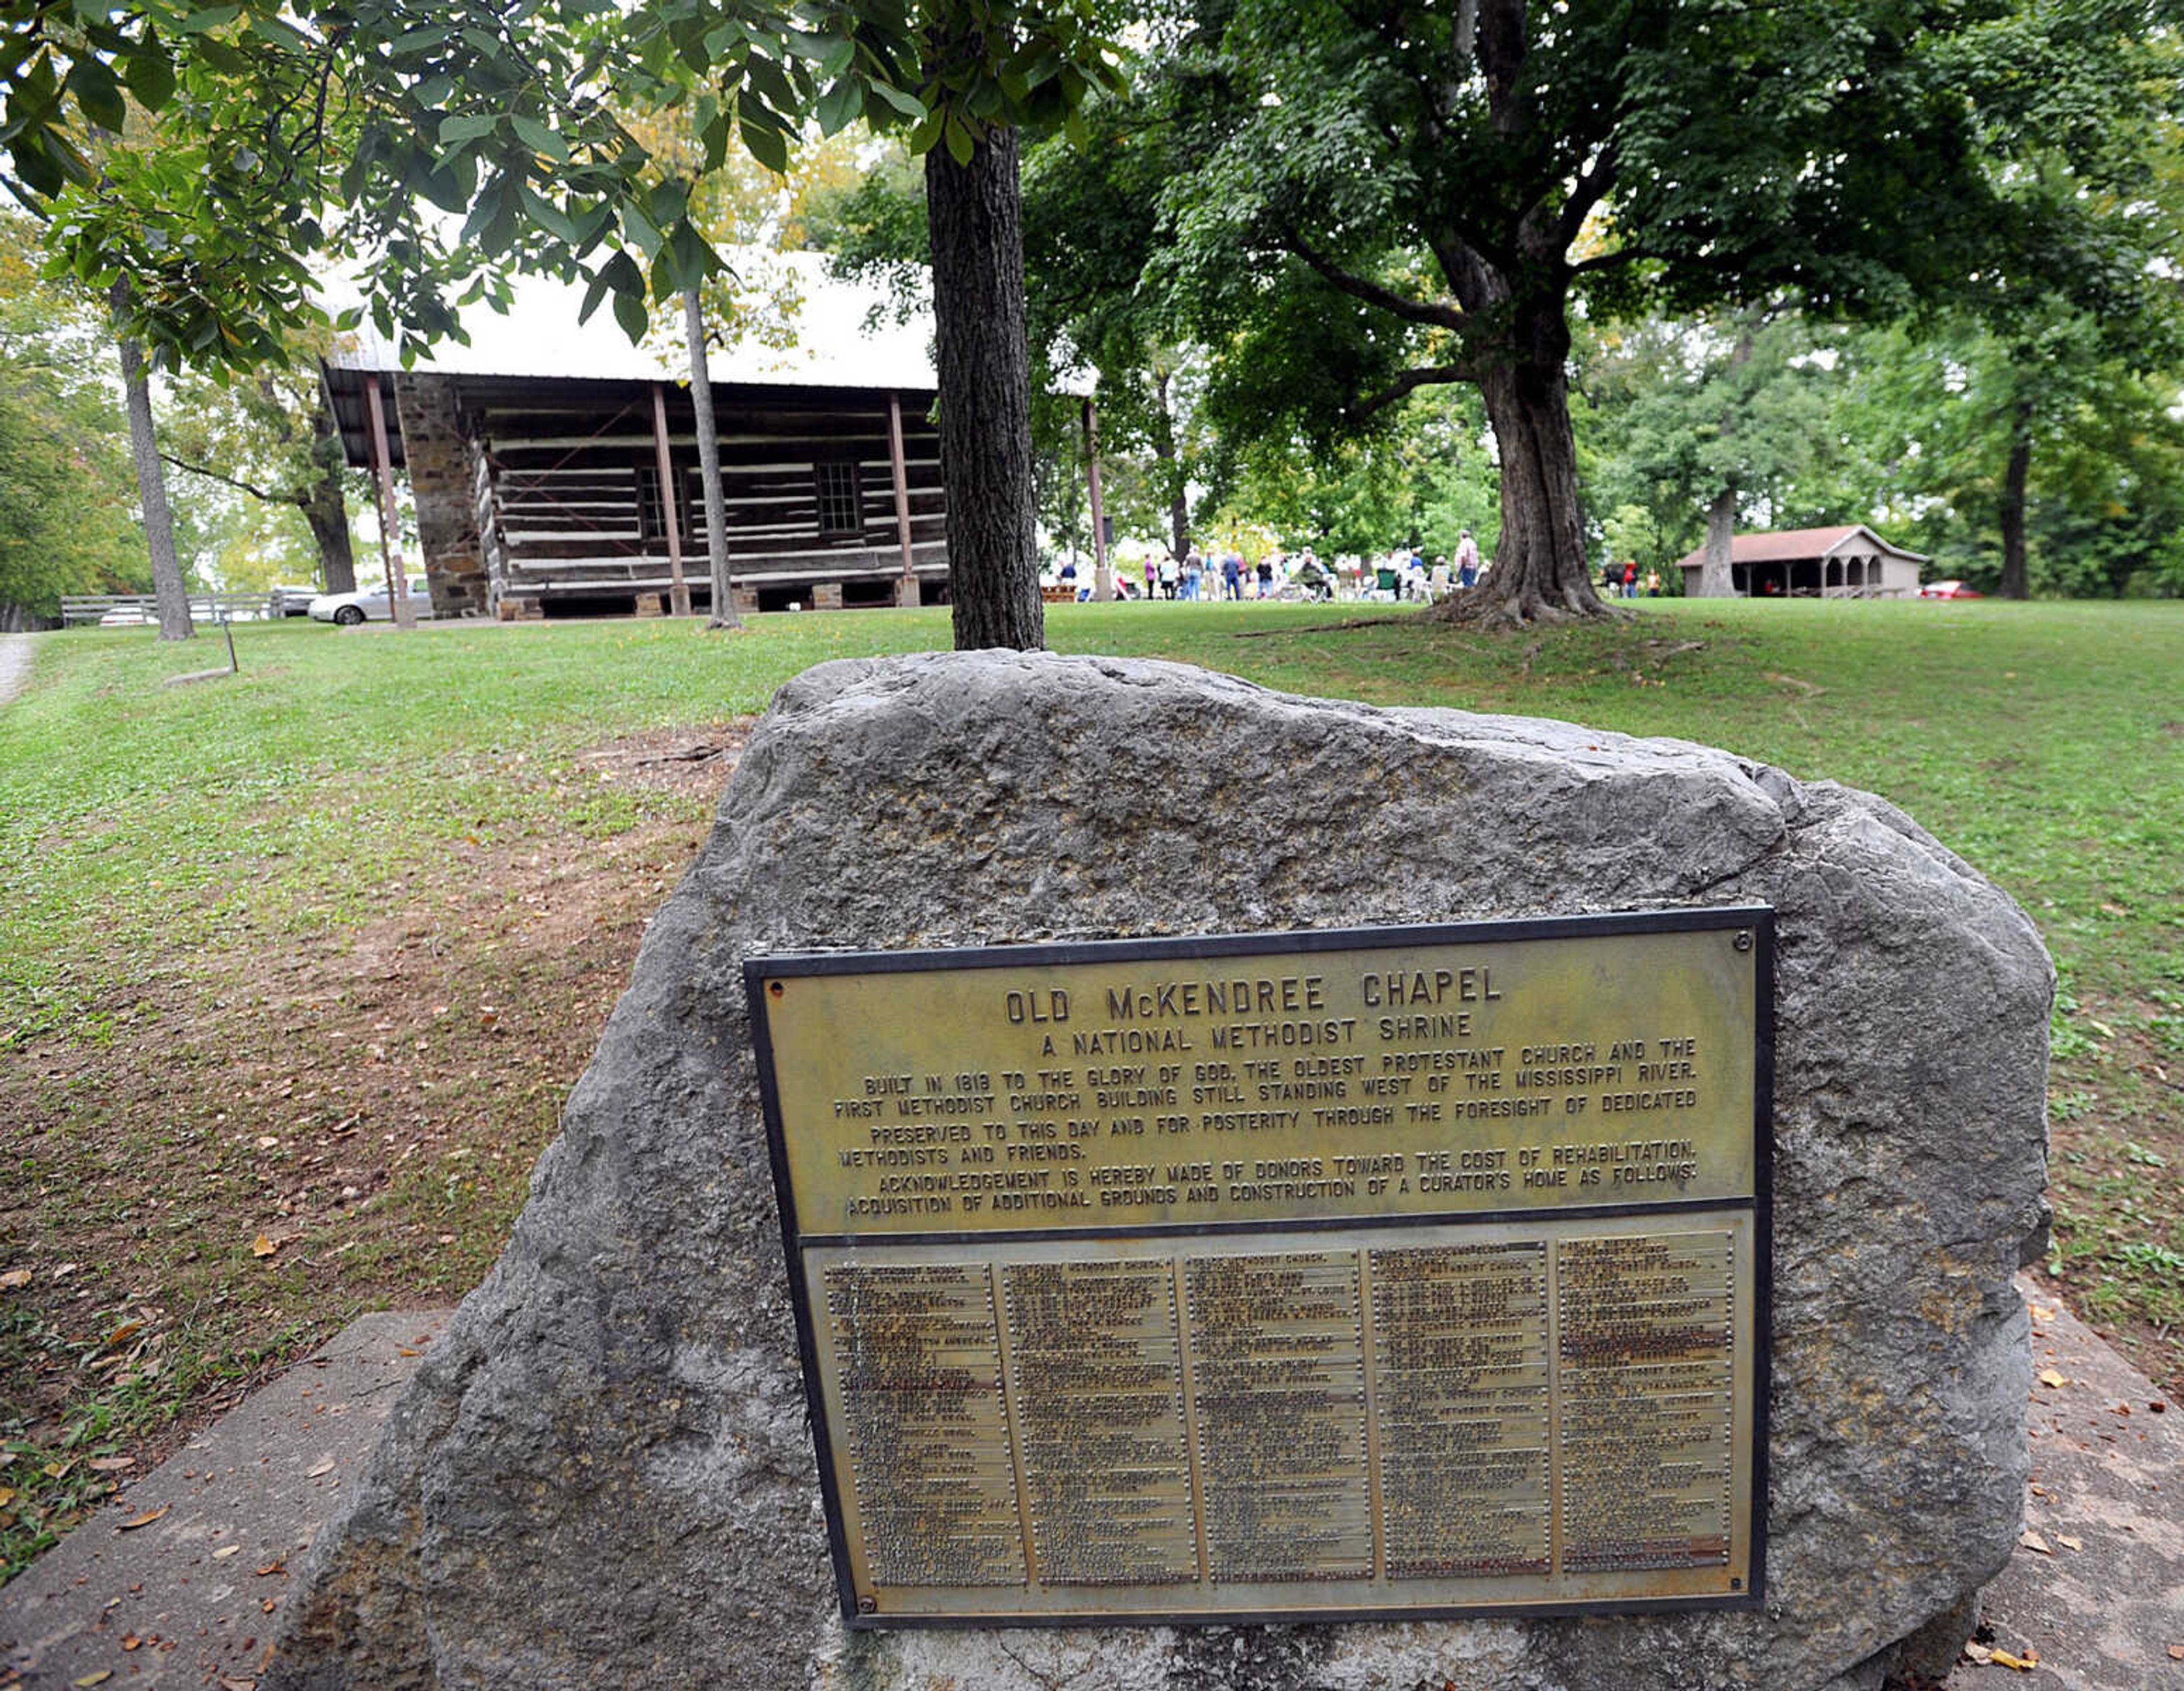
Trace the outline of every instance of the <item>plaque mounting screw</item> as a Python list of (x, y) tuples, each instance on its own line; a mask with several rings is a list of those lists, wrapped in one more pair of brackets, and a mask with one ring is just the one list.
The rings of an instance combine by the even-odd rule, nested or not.
[[(1733, 948), (1740, 952), (1748, 952), (1752, 948), (1753, 938), (1750, 930), (1737, 930), (1733, 938)], [(779, 990), (777, 983), (776, 992)]]
[[(783, 983), (777, 979), (768, 983), (768, 991), (770, 996), (777, 1000), (783, 997), (785, 990)], [(1748, 946), (1748, 937), (1743, 943)]]
[(877, 1612), (878, 1605), (876, 1598), (870, 1595), (861, 1595), (858, 1599), (858, 1611), (861, 1614), (872, 1614)]

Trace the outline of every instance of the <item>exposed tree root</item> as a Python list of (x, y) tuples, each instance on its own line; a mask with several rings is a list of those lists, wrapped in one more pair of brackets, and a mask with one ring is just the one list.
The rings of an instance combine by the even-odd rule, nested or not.
[(1404, 615), (1350, 618), (1338, 622), (1241, 630), (1234, 633), (1231, 638), (1249, 639), (1352, 630), (1384, 625), (1408, 620)]
[(1630, 618), (1632, 612), (1596, 600), (1596, 608), (1557, 604), (1535, 594), (1526, 594), (1512, 600), (1499, 600), (1474, 589), (1455, 594), (1432, 606), (1426, 614), (1436, 620), (1482, 632), (1507, 633), (1550, 625), (1586, 622), (1610, 622)]

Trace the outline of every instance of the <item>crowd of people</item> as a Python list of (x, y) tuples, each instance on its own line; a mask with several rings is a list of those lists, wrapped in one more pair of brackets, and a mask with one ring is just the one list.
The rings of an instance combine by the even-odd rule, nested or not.
[(1662, 594), (1662, 577), (1658, 568), (1647, 568), (1641, 578), (1635, 561), (1611, 561), (1602, 567), (1601, 584), (1604, 595), (1610, 597), (1635, 598), (1640, 595), (1641, 583), (1644, 596), (1657, 597)]
[[(1288, 554), (1274, 547), (1251, 561), (1235, 545), (1202, 552), (1195, 546), (1178, 559), (1170, 549), (1145, 557), (1141, 565), (1116, 567), (1115, 591), (1121, 597), (1186, 602), (1286, 599), (1409, 600), (1428, 602), (1478, 584), (1490, 569), (1468, 528), (1458, 539), (1453, 557), (1438, 556), (1429, 565), (1421, 548), (1399, 545), (1383, 557), (1350, 554), (1323, 562), (1309, 546)], [(1082, 601), (1095, 597), (1094, 573), (1072, 559), (1061, 565), (1056, 583)]]

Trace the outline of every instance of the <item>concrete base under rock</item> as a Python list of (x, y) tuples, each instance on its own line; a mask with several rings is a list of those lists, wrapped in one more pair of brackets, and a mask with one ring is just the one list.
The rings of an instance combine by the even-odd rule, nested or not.
[[(1893, 1646), (2001, 1568), (2017, 1538), (2026, 1470), (2027, 1315), (2010, 1278), (2043, 1219), (2045, 1034), (2053, 977), (2033, 928), (2009, 901), (1885, 802), (1703, 749), (1548, 723), (1302, 700), (1173, 665), (967, 653), (822, 666), (786, 687), (751, 741), (705, 851), (660, 917), (504, 1258), (406, 1394), (368, 1473), (315, 1545), (266, 1687), (572, 1687), (647, 1681), (861, 1687), (1290, 1688), (1875, 1687)], [(844, 1634), (835, 1603), (761, 1128), (739, 964), (758, 953), (1367, 925), (1750, 902), (1777, 909), (1774, 1374), (1764, 1612), (1342, 1626)]]

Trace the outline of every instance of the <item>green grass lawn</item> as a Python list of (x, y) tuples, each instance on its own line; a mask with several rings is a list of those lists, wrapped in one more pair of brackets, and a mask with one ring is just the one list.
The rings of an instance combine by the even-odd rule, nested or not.
[[(410, 635), (294, 624), (237, 628), (240, 677), (168, 688), (162, 678), (216, 661), (214, 641), (164, 646), (145, 631), (77, 631), (40, 639), (30, 690), (0, 716), (0, 1543), (8, 1569), (108, 1485), (103, 1468), (369, 1302), (459, 1294), (498, 1251), (536, 1151), (610, 996), (596, 979), (566, 985), (581, 1010), (562, 1044), (466, 1043), (437, 1030), (502, 1017), (453, 1000), (547, 991), (555, 952), (521, 939), (564, 885), (620, 899), (615, 969), (703, 829), (710, 795), (604, 776), (596, 747), (715, 732), (816, 661), (945, 645), (944, 611), (765, 617), (733, 639), (670, 622), (432, 628)], [(2073, 1301), (2175, 1390), (2184, 1382), (2184, 606), (1662, 602), (1605, 628), (1490, 638), (1355, 606), (1117, 606), (1050, 608), (1056, 649), (1173, 657), (1301, 693), (1565, 717), (1629, 733), (1681, 737), (1884, 794), (2015, 896), (2038, 923), (2063, 974), (2052, 1088), (2059, 1232), (2049, 1264)], [(328, 1040), (438, 1063), (410, 1105), (379, 1108), (359, 1134)], [(388, 1003), (340, 984), (400, 956), (430, 958), (435, 1003)], [(324, 1195), (361, 1139), (384, 1148), (365, 1178)], [(251, 1248), (291, 1219), (298, 1231), (266, 1258)]]

